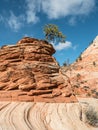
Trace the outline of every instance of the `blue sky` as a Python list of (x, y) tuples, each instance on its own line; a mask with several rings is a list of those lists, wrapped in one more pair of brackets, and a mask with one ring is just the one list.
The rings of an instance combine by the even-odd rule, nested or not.
[(61, 66), (64, 62), (69, 60), (70, 63), (74, 62), (75, 60), (83, 50), (88, 47), (89, 43), (98, 35), (98, 0), (0, 0), (0, 46), (7, 44), (14, 44), (23, 37), (25, 36), (36, 37), (34, 38), (44, 39), (43, 28), (44, 25), (49, 23), (54, 24), (56, 24), (59, 28), (66, 36), (66, 43), (63, 44), (59, 43), (55, 45), (54, 46), (56, 50), (56, 52), (54, 55)]

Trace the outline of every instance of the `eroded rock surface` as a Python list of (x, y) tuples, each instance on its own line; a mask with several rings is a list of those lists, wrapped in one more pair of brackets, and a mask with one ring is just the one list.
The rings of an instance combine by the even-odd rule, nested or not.
[[(61, 96), (61, 98), (64, 98), (63, 101), (65, 98), (66, 97), (71, 97), (72, 95), (72, 91), (70, 86), (69, 85), (67, 89), (63, 76), (59, 73), (59, 68), (60, 68), (54, 57), (51, 55), (56, 52), (55, 51), (52, 45), (45, 41), (27, 37), (26, 37), (21, 40), (15, 45), (11, 45), (5, 46), (0, 49), (0, 89), (1, 93), (0, 96), (2, 100), (8, 99), (9, 101), (11, 97), (14, 101), (13, 94), (11, 93), (15, 93), (16, 97), (17, 100), (21, 100), (23, 96), (24, 102), (26, 99), (26, 95), (27, 97), (27, 101), (30, 100), (35, 101), (33, 97), (34, 96), (42, 96), (39, 98), (49, 98), (49, 99)], [(10, 96), (5, 96), (8, 94)], [(23, 93), (24, 94), (19, 94), (19, 93)], [(21, 97), (20, 99), (20, 95), (22, 95)], [(6, 94), (5, 92), (6, 90)]]
[[(93, 106), (97, 111), (98, 113), (98, 100), (92, 99), (82, 99), (78, 101), (81, 103), (43, 103), (25, 102), (0, 102), (0, 130), (22, 130), (20, 129), (27, 130), (98, 130), (98, 127), (93, 126), (88, 124), (85, 119), (85, 109), (86, 111), (88, 107), (92, 107)], [(96, 122), (98, 122), (97, 120)]]
[(84, 96), (88, 97), (89, 96), (91, 97), (92, 96), (96, 98), (98, 98), (98, 35), (89, 46), (85, 50), (74, 63), (67, 67), (63, 67), (62, 69), (62, 73), (66, 75), (69, 79), (73, 87), (74, 91), (76, 94), (77, 95), (81, 95), (82, 97)]

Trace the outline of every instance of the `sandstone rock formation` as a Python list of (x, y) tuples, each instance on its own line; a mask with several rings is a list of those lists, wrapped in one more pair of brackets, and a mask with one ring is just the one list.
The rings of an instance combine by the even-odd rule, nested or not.
[(74, 63), (68, 67), (63, 67), (62, 70), (63, 74), (67, 75), (64, 77), (68, 76), (70, 80), (74, 90), (77, 95), (81, 95), (82, 97), (85, 96), (92, 96), (96, 98), (98, 98), (98, 35), (94, 40), (89, 46), (80, 56), (75, 63)]
[[(60, 74), (59, 72), (59, 68), (60, 68), (54, 57), (52, 57), (52, 55), (55, 51), (52, 45), (45, 41), (27, 37), (26, 37), (21, 40), (15, 45), (13, 45), (3, 46), (0, 50), (0, 100), (10, 100), (29, 101), (47, 101), (56, 102), (57, 100), (62, 102), (66, 102), (65, 97), (72, 97), (73, 101), (74, 100), (72, 94), (72, 90), (70, 85), (66, 87), (66, 85), (64, 79)], [(60, 97), (59, 99), (54, 99), (53, 100), (54, 96), (55, 98)]]
[[(98, 130), (98, 127), (94, 127), (88, 124), (85, 119), (85, 110), (90, 106), (95, 106), (96, 110), (98, 110), (98, 100), (92, 99), (81, 99), (79, 102), (81, 103), (43, 103), (25, 102), (0, 102), (0, 130), (40, 130)], [(98, 121), (97, 122), (98, 124)]]
[(52, 45), (44, 41), (26, 37), (21, 40), (15, 45), (3, 46), (0, 50), (0, 130), (22, 130), (20, 129), (27, 130), (98, 130), (98, 118), (92, 117), (95, 124), (92, 126), (87, 119), (85, 112), (92, 107), (96, 115), (98, 114), (98, 99), (90, 98), (79, 98), (78, 96), (74, 96), (74, 94), (83, 96), (87, 96), (88, 93), (91, 96), (97, 96), (98, 84), (97, 85), (98, 75), (98, 36), (86, 51), (81, 55), (82, 59), (74, 63), (70, 66), (66, 68), (65, 67), (61, 69), (55, 59), (52, 55), (55, 51)]

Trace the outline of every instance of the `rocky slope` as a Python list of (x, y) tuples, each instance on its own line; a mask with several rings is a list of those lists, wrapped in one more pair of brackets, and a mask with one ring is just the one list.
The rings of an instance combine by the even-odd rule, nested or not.
[(98, 85), (97, 83), (98, 77), (98, 36), (86, 51), (81, 55), (82, 59), (79, 60), (70, 66), (66, 68), (60, 68), (56, 61), (52, 55), (55, 51), (52, 45), (51, 45), (45, 41), (35, 39), (26, 37), (19, 41), (16, 45), (12, 45), (4, 46), (0, 49), (0, 130), (48, 130), (98, 130), (98, 99), (92, 98), (79, 98), (80, 96), (87, 97), (87, 94), (91, 94), (88, 96), (93, 96), (97, 97), (97, 93)]
[(73, 93), (70, 85), (66, 87), (65, 81), (62, 75), (60, 74), (59, 69), (60, 68), (54, 57), (52, 57), (52, 55), (55, 51), (52, 45), (45, 41), (27, 37), (26, 37), (18, 41), (16, 45), (10, 45), (1, 47), (0, 52), (0, 100), (6, 100), (17, 101), (15, 100), (22, 101), (34, 101), (57, 102), (65, 102), (76, 101), (75, 96), (74, 98)]
[[(98, 130), (98, 127), (93, 126), (88, 124), (87, 121), (88, 121), (85, 116), (85, 111), (92, 106), (96, 106), (96, 112), (98, 109), (98, 100), (92, 99), (81, 99), (79, 103), (43, 103), (25, 102), (0, 102), (0, 130), (40, 130)], [(96, 121), (95, 119), (95, 124), (93, 124), (98, 126), (98, 120)]]
[(86, 96), (92, 96), (98, 98), (98, 35), (91, 44), (79, 57), (76, 61), (76, 62), (71, 65), (67, 67), (62, 67), (62, 73), (66, 75), (65, 77), (68, 76), (70, 80), (74, 90), (77, 95)]

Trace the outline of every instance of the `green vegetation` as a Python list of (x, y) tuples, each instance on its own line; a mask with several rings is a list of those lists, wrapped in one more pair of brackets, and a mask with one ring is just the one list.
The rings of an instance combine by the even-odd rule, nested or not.
[(80, 84), (78, 83), (72, 87), (77, 88), (81, 87), (80, 86)]
[(88, 92), (86, 96), (90, 97), (92, 95), (91, 92)]
[(94, 67), (96, 64), (94, 60), (93, 63)]
[(93, 42), (93, 39), (89, 44), (90, 46)]
[(91, 91), (92, 93), (96, 93), (96, 89), (92, 89)]
[(98, 96), (98, 92), (96, 92), (96, 96)]
[(79, 73), (76, 75), (78, 79), (79, 77), (80, 79), (81, 75)]
[(64, 65), (66, 67), (67, 65), (67, 67), (70, 66), (69, 61), (69, 59), (68, 59), (63, 63), (63, 67)]
[(46, 25), (45, 25), (43, 29), (45, 36), (45, 38), (47, 41), (60, 42), (64, 43), (65, 42), (65, 38), (66, 38), (64, 34), (63, 33), (59, 31), (58, 26), (57, 26), (54, 24), (48, 24)]
[(82, 52), (76, 60), (76, 62), (83, 60), (82, 59), (82, 55), (81, 57), (82, 54)]
[(66, 61), (65, 63), (64, 61), (63, 66), (65, 66), (66, 68), (67, 64)]
[(81, 54), (78, 58), (80, 60), (82, 60)]
[(94, 108), (90, 106), (86, 112), (85, 111), (86, 118), (86, 122), (94, 127), (98, 127), (98, 112), (94, 110)]
[[(83, 86), (84, 90), (87, 91), (89, 90), (89, 86)], [(89, 91), (87, 95), (90, 96), (91, 94), (90, 95)]]

